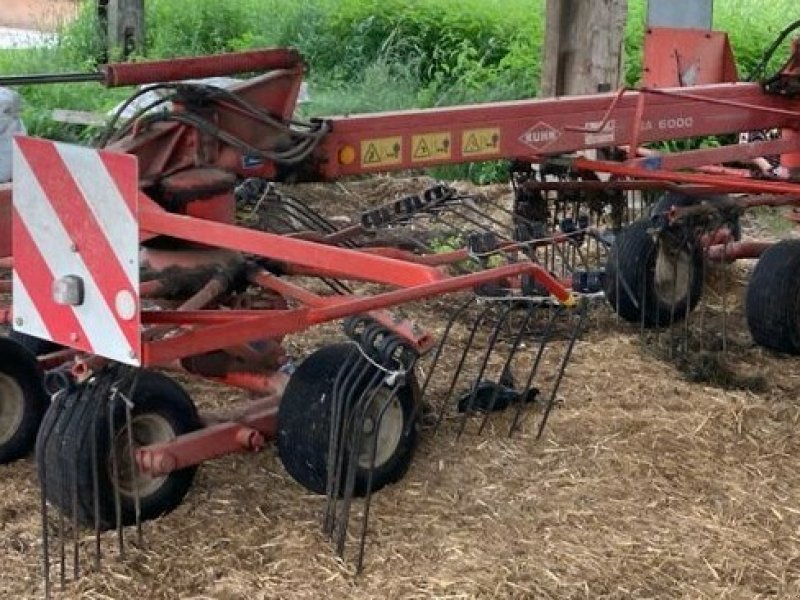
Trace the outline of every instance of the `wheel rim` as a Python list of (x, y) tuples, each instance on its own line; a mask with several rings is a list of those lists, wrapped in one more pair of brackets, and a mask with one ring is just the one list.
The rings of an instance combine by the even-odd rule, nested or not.
[(15, 435), (22, 423), (24, 417), (25, 401), (24, 393), (18, 382), (10, 376), (4, 373), (0, 373), (0, 444), (5, 444)]
[(135, 460), (135, 451), (141, 447), (170, 441), (176, 438), (176, 434), (169, 421), (161, 415), (153, 413), (132, 416), (131, 422), (133, 445), (133, 453), (130, 449), (127, 426), (122, 428), (115, 437), (113, 445), (114, 455), (109, 457), (109, 471), (112, 475), (113, 482), (113, 460), (116, 455), (119, 478), (117, 482), (117, 487), (121, 495), (130, 498), (142, 498), (153, 494), (165, 483), (169, 476), (152, 477), (140, 471), (132, 461), (132, 454)]
[[(403, 407), (397, 395), (389, 389), (384, 387), (376, 393), (367, 410), (364, 421), (362, 442), (359, 453), (359, 467), (363, 469), (378, 468), (387, 463), (395, 453), (402, 439), (405, 422)], [(375, 454), (375, 461), (371, 461), (373, 450)]]
[(684, 301), (689, 295), (694, 273), (692, 258), (688, 250), (683, 248), (676, 252), (666, 248), (664, 244), (659, 244), (654, 271), (654, 290), (659, 301), (669, 306), (674, 306)]

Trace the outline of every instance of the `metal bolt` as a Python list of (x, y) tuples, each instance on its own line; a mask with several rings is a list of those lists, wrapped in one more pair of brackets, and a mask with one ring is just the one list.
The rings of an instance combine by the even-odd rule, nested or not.
[(72, 332), (70, 335), (70, 341), (73, 342), (78, 342), (80, 338), (79, 334), (76, 332)]
[(16, 326), (21, 326), (25, 323), (24, 322), (23, 318), (19, 317), (16, 317), (14, 321)]
[(73, 243), (70, 245), (70, 249), (73, 253), (77, 253), (78, 252), (78, 248), (77, 244)]
[(137, 355), (135, 351), (131, 350), (130, 350), (128, 354), (129, 358), (133, 359), (137, 359)]

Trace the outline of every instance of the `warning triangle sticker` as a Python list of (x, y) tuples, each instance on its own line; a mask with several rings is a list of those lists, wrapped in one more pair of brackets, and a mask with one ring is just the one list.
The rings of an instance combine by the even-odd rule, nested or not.
[(464, 149), (464, 153), (474, 153), (480, 151), (480, 149), (477, 138), (476, 134), (471, 134), (468, 139)]
[(414, 152), (414, 158), (420, 159), (421, 158), (429, 158), (431, 155), (430, 149), (425, 139), (422, 138), (416, 148)]
[(371, 164), (380, 163), (381, 159), (376, 147), (375, 144), (369, 144), (369, 145), (363, 159), (363, 164)]

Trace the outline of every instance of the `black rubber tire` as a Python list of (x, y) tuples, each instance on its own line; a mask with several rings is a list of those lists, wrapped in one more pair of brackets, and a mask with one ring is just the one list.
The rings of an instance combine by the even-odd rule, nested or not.
[(35, 356), (42, 356), (62, 349), (64, 347), (51, 341), (42, 339), (37, 337), (25, 334), (12, 330), (9, 334), (9, 338), (13, 340), (22, 346)]
[[(35, 356), (16, 342), (8, 338), (0, 338), (0, 373), (8, 383), (16, 384), (23, 397), (22, 416), (11, 435), (0, 444), (0, 464), (5, 464), (28, 455), (33, 449), (40, 424), (49, 403), (49, 399), (43, 385), (42, 374)], [(4, 402), (4, 398), (0, 392), (0, 403)]]
[(748, 285), (746, 300), (746, 315), (749, 329), (755, 342), (764, 347), (781, 352), (796, 355), (800, 354), (800, 240), (782, 240), (764, 252), (757, 263)]
[[(74, 513), (82, 525), (95, 527), (94, 465), (98, 465), (97, 476), (99, 526), (102, 531), (116, 527), (115, 490), (112, 474), (109, 414), (104, 399), (97, 397), (95, 383), (88, 383), (69, 391), (53, 402), (43, 421), (36, 444), (36, 454), (39, 477), (47, 499), (71, 519)], [(133, 396), (132, 417), (155, 416), (163, 420), (175, 436), (189, 433), (202, 427), (196, 409), (190, 397), (178, 383), (160, 373), (141, 371)], [(153, 519), (171, 511), (180, 505), (191, 486), (197, 467), (191, 467), (169, 473), (158, 487), (139, 497), (142, 521)], [(133, 494), (120, 494), (122, 525), (127, 526), (135, 523), (135, 499)], [(113, 428), (115, 436), (126, 436), (124, 404), (121, 400), (114, 405)]]
[[(280, 458), (287, 472), (302, 486), (314, 493), (325, 494), (327, 485), (328, 459), (331, 413), (330, 400), (337, 374), (350, 354), (357, 351), (351, 343), (325, 346), (307, 357), (292, 376), (285, 390), (279, 409), (277, 447)], [(376, 491), (401, 479), (410, 467), (417, 441), (417, 426), (409, 421), (416, 415), (415, 404), (414, 381), (408, 380), (400, 390), (397, 396), (403, 411), (403, 433), (389, 458), (373, 470), (371, 491)], [(367, 494), (369, 470), (358, 465), (355, 477), (354, 495), (361, 496)], [(351, 397), (360, 397), (360, 392)], [(342, 480), (340, 489), (345, 488)]]
[(701, 297), (703, 284), (703, 256), (701, 248), (692, 241), (687, 241), (682, 251), (688, 253), (691, 268), (686, 293), (678, 302), (665, 301), (658, 295), (655, 275), (658, 246), (648, 230), (652, 227), (651, 221), (646, 219), (632, 223), (621, 231), (610, 251), (606, 266), (605, 297), (613, 309), (625, 320), (635, 323), (643, 323), (646, 328), (661, 327), (684, 320), (687, 312), (694, 309)]

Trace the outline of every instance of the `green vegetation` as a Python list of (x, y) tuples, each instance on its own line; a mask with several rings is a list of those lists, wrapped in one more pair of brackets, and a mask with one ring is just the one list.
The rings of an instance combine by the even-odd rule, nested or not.
[[(147, 57), (156, 58), (237, 50), (262, 46), (296, 46), (308, 60), (313, 101), (305, 110), (312, 115), (460, 104), (472, 102), (530, 97), (538, 91), (545, 0), (250, 0), (223, 3), (216, 0), (147, 0)], [(742, 74), (750, 72), (765, 48), (786, 24), (800, 16), (800, 5), (794, 0), (715, 0), (715, 27), (730, 32)], [(90, 1), (79, 19), (63, 28), (57, 46), (48, 49), (0, 51), (0, 74), (11, 74), (91, 69), (100, 49)], [(41, 136), (75, 138), (81, 131), (58, 126), (48, 119), (49, 109), (109, 110), (125, 96), (125, 90), (104, 90), (90, 84), (22, 88), (27, 104), (25, 118), (30, 130)], [(626, 36), (626, 81), (634, 85), (640, 74), (645, 0), (630, 0), (630, 16)], [(469, 174), (477, 180), (493, 176), (497, 167), (472, 167)], [(776, 57), (776, 65), (785, 55), (785, 50)]]

